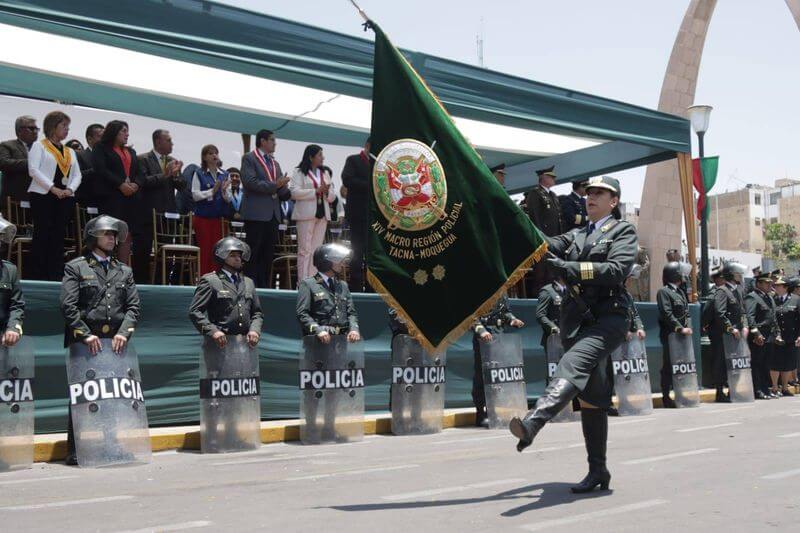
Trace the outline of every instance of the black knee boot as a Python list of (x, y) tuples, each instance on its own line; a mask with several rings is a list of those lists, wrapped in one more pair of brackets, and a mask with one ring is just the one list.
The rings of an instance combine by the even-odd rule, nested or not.
[(517, 450), (521, 452), (530, 445), (542, 427), (572, 401), (579, 394), (579, 389), (567, 380), (560, 378), (554, 378), (538, 400), (535, 407), (526, 414), (524, 418), (514, 417), (509, 424), (509, 428), (512, 434), (519, 439)]
[(608, 420), (607, 413), (602, 409), (589, 409), (583, 408), (581, 412), (581, 420), (589, 466), (589, 474), (577, 485), (570, 488), (573, 493), (584, 493), (592, 491), (598, 486), (603, 490), (608, 489), (611, 476), (606, 467), (606, 456), (608, 429)]

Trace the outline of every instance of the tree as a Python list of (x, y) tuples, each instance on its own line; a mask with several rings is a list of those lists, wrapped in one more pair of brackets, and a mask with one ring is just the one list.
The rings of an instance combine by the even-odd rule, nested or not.
[(795, 255), (800, 257), (800, 249), (795, 244), (795, 239), (798, 233), (791, 224), (785, 224), (775, 223), (767, 225), (765, 232), (765, 240), (770, 243), (771, 255), (773, 258), (778, 259)]

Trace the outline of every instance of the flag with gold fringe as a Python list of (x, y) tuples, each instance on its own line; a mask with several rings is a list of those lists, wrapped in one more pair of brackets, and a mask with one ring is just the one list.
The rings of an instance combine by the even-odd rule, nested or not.
[(368, 279), (372, 286), (409, 326), (409, 330), (429, 352), (439, 351), (459, 338), (471, 325), (475, 317), (488, 312), (500, 296), (520, 279), (530, 267), (546, 253), (547, 247), (543, 237), (527, 216), (511, 199), (455, 124), (436, 96), (376, 24), (369, 21), (376, 34), (374, 58), (371, 140), (374, 164), (370, 188), (368, 250)]

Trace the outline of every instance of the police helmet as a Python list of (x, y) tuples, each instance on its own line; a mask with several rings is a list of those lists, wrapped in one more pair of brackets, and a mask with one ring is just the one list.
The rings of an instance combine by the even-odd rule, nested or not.
[(84, 240), (89, 248), (92, 248), (96, 242), (97, 237), (106, 231), (112, 231), (116, 234), (117, 242), (123, 242), (127, 239), (128, 231), (128, 225), (123, 221), (107, 215), (101, 215), (88, 221), (84, 229)]
[(682, 278), (682, 272), (681, 263), (675, 261), (666, 263), (663, 269), (662, 278), (664, 284), (671, 283), (677, 283), (681, 282)]
[(315, 251), (313, 257), (313, 264), (316, 269), (321, 272), (326, 272), (331, 270), (334, 262), (344, 261), (350, 258), (351, 250), (345, 246), (337, 243), (327, 243), (318, 247)]
[(223, 262), (227, 259), (231, 252), (237, 251), (241, 252), (243, 261), (248, 262), (251, 255), (251, 251), (249, 246), (238, 238), (231, 236), (227, 236), (217, 242), (214, 247), (214, 254), (216, 261)]
[(722, 270), (722, 275), (726, 280), (731, 281), (737, 280), (741, 281), (742, 277), (747, 271), (747, 267), (740, 263), (731, 261), (723, 264)]
[(788, 278), (788, 290), (791, 292), (800, 287), (800, 277), (796, 276), (791, 276), (793, 277)]
[(15, 237), (17, 230), (16, 226), (3, 218), (4, 217), (0, 216), (0, 241), (8, 244), (12, 243)]

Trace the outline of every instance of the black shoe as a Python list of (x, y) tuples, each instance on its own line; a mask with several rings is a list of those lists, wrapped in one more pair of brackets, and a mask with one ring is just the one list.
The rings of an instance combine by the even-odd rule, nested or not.
[(512, 434), (519, 439), (516, 450), (520, 452), (532, 444), (533, 440), (543, 426), (571, 402), (579, 392), (578, 388), (568, 381), (562, 378), (554, 378), (545, 390), (543, 394), (538, 400), (535, 407), (526, 414), (524, 418), (514, 417), (509, 424), (509, 428)]
[(485, 410), (480, 409), (476, 410), (475, 427), (483, 427), (488, 428), (488, 418)]
[(792, 397), (795, 395), (787, 389), (783, 389), (781, 392), (782, 396), (787, 397)]
[(662, 398), (662, 407), (665, 408), (676, 408), (677, 406), (675, 402), (668, 396), (666, 396)]
[(618, 409), (612, 406), (607, 408), (606, 411), (609, 417), (610, 416), (615, 417), (619, 417), (620, 415)]
[(489, 422), (488, 417), (484, 417), (481, 421), (477, 423), (477, 427), (478, 426), (482, 428), (489, 429)]
[(602, 490), (608, 490), (611, 476), (606, 466), (606, 456), (608, 425), (607, 413), (600, 409), (583, 409), (581, 419), (589, 466), (589, 472), (582, 481), (570, 489), (572, 493), (578, 494), (591, 492), (598, 487)]
[(66, 456), (65, 461), (65, 465), (70, 466), (77, 466), (78, 464), (77, 458), (76, 454), (72, 453)]
[(716, 392), (715, 402), (718, 403), (731, 403), (730, 396), (725, 394), (721, 388), (718, 388)]

